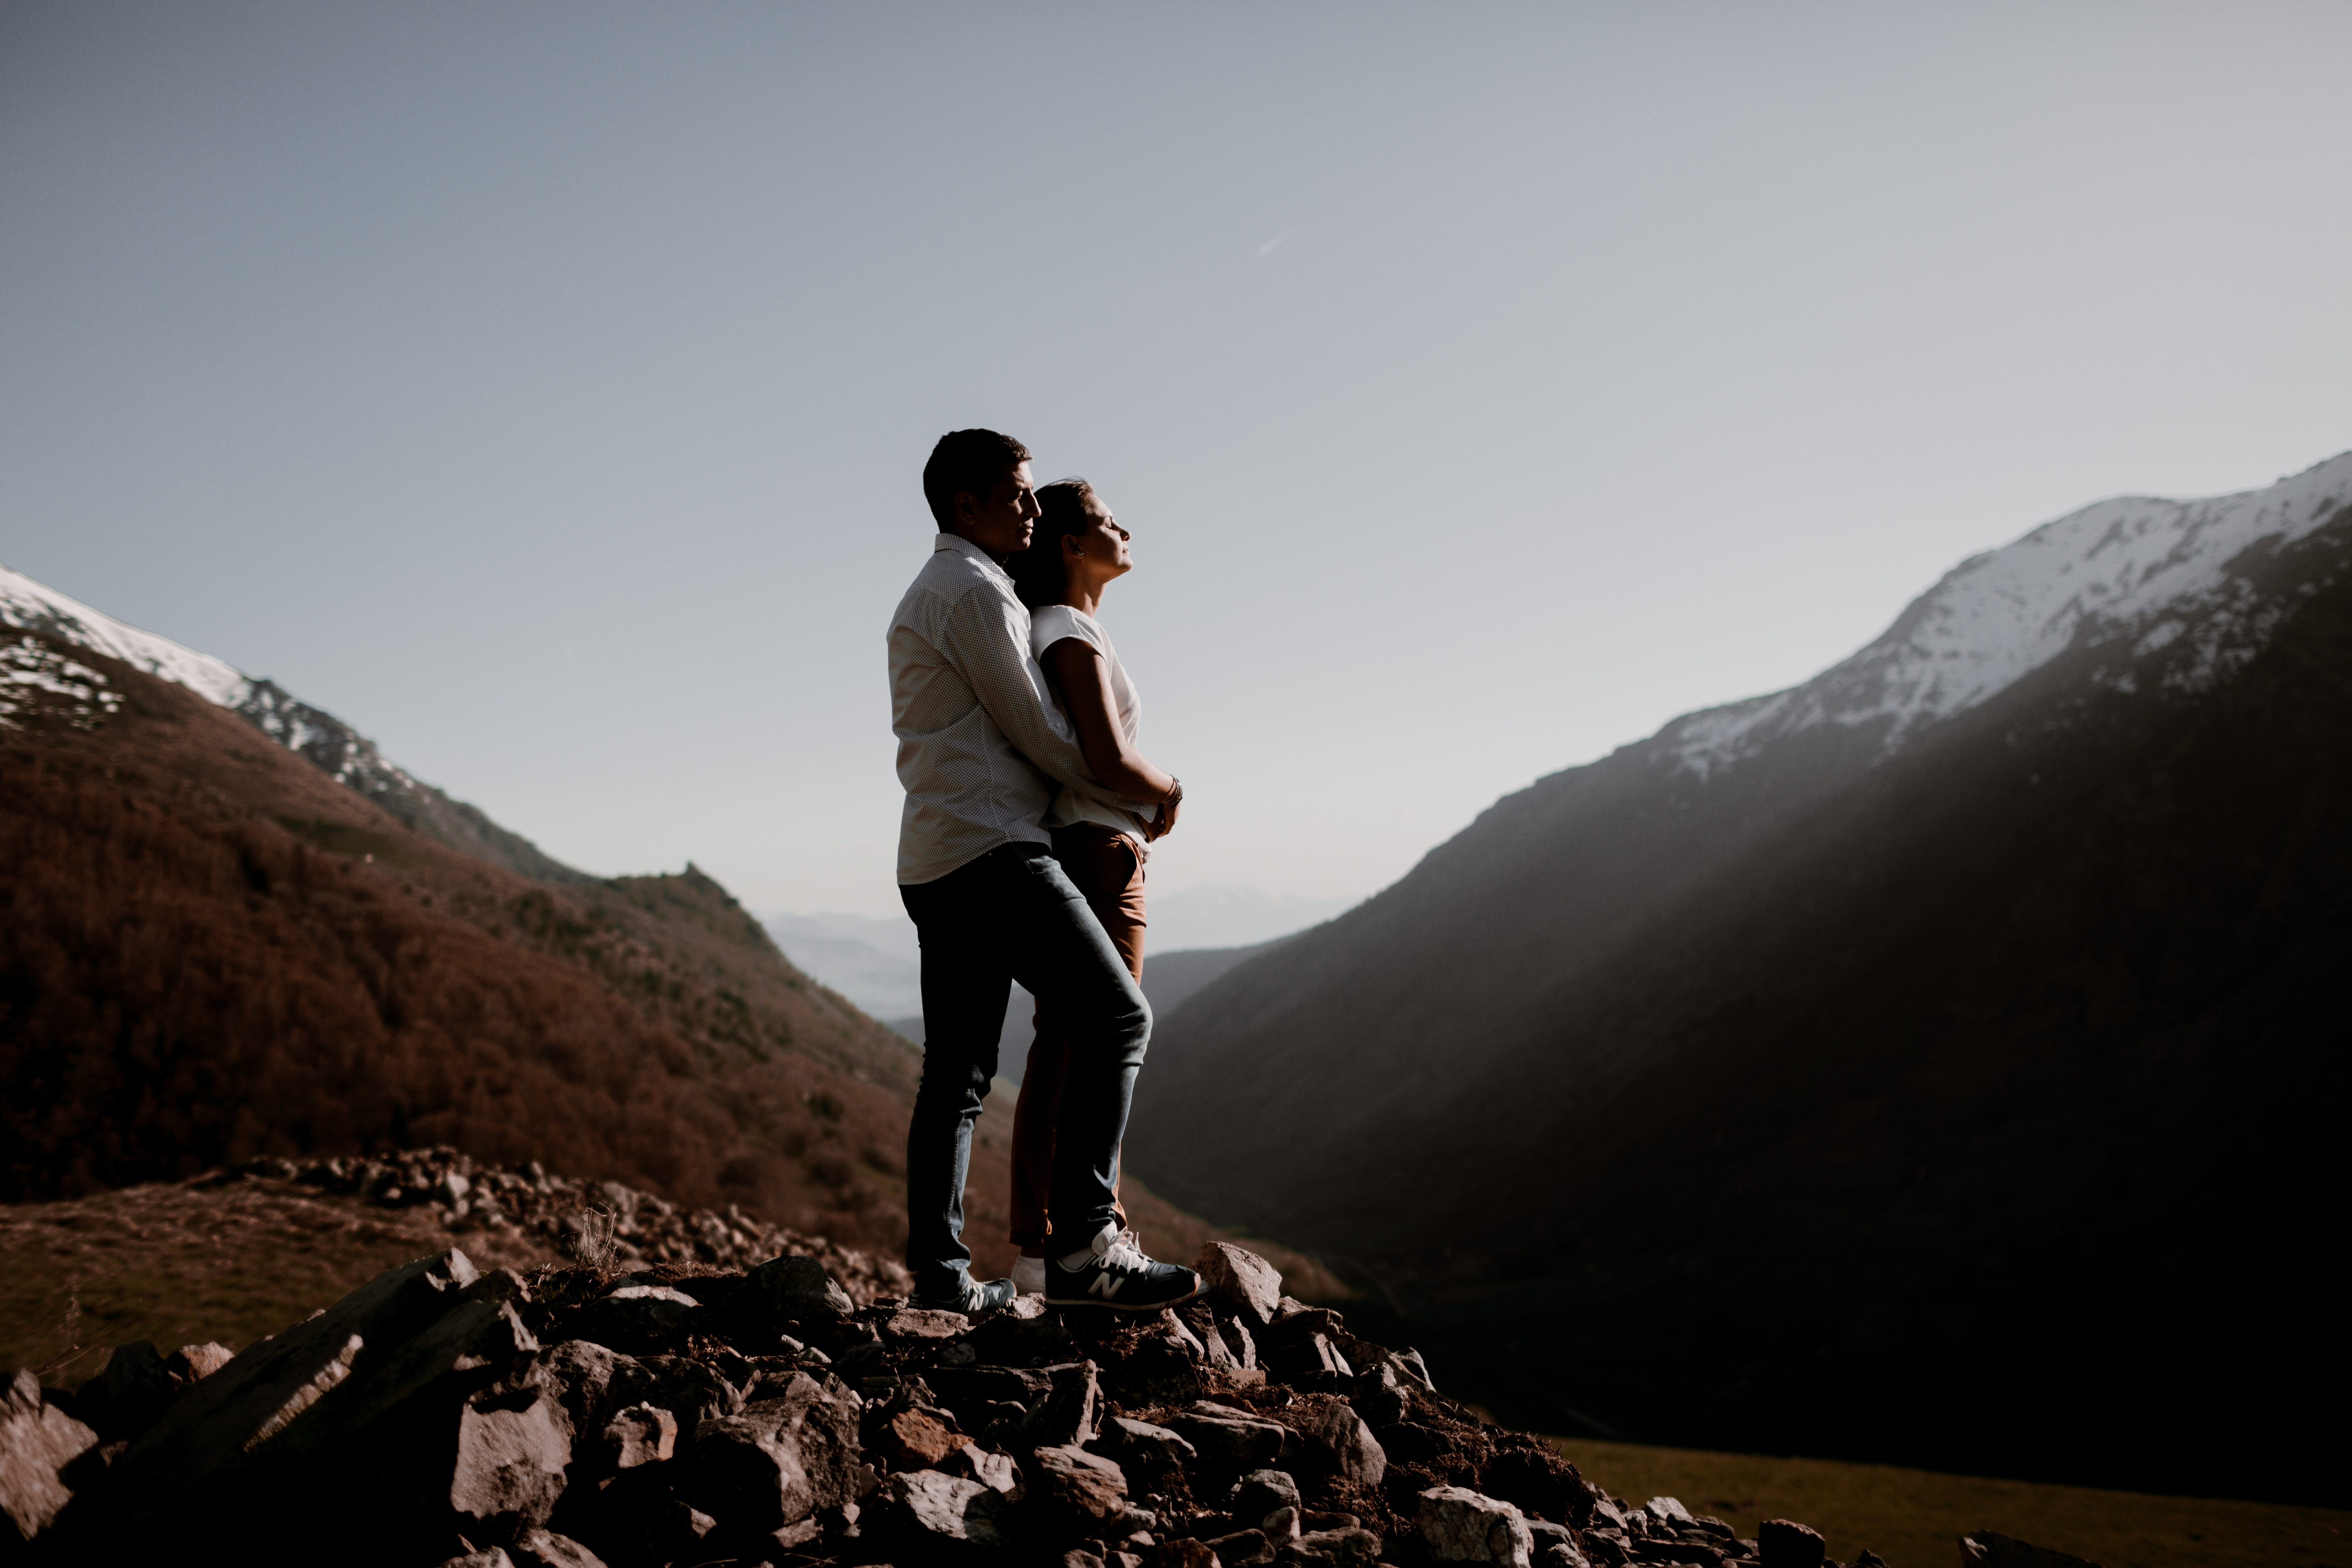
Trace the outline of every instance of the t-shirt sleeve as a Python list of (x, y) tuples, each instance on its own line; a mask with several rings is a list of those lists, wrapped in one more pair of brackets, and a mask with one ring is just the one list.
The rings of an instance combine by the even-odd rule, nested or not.
[(1047, 649), (1059, 641), (1071, 638), (1081, 640), (1101, 652), (1101, 639), (1097, 630), (1086, 623), (1076, 611), (1067, 605), (1053, 605), (1032, 611), (1031, 644), (1033, 656), (1042, 659)]

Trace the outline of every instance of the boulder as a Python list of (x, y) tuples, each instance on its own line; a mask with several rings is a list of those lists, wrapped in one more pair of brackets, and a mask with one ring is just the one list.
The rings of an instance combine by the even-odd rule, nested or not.
[(1028, 1447), (1085, 1445), (1093, 1440), (1097, 1432), (1100, 1406), (1097, 1363), (1087, 1361), (1037, 1369), (1049, 1378), (1049, 1392), (1019, 1420), (1006, 1435), (1006, 1445), (1017, 1450)]
[(596, 1460), (583, 1468), (591, 1474), (605, 1474), (669, 1460), (675, 1453), (677, 1432), (677, 1421), (670, 1411), (642, 1402), (615, 1413), (600, 1431)]
[(878, 1326), (883, 1338), (892, 1343), (923, 1342), (927, 1342), (942, 1343), (968, 1331), (971, 1321), (963, 1314), (946, 1310), (908, 1308), (895, 1312)]
[(110, 1521), (120, 1529), (171, 1513), (189, 1497), (205, 1491), (223, 1470), (270, 1441), (351, 1375), (367, 1344), (399, 1345), (444, 1315), (481, 1276), (461, 1251), (453, 1249), (382, 1274), (323, 1312), (250, 1348), (216, 1373), (189, 1386), (114, 1465), (109, 1490), (130, 1502)]
[(1158, 1542), (1145, 1554), (1149, 1568), (1220, 1568), (1220, 1560), (1213, 1549), (1198, 1540), (1180, 1538)]
[(1118, 1460), (1124, 1468), (1147, 1474), (1185, 1468), (1198, 1459), (1197, 1452), (1190, 1443), (1170, 1428), (1128, 1417), (1114, 1417), (1104, 1423), (1092, 1445)]
[(1197, 1452), (1201, 1468), (1212, 1476), (1237, 1476), (1252, 1470), (1276, 1467), (1300, 1445), (1288, 1427), (1224, 1405), (1200, 1400), (1187, 1409), (1167, 1418), (1162, 1425), (1188, 1441)]
[[(17, 1371), (0, 1395), (0, 1510), (9, 1522), (0, 1525), (0, 1532), (13, 1529), (17, 1537), (28, 1541), (47, 1530), (74, 1494), (59, 1478), (58, 1471), (98, 1443), (98, 1433), (45, 1399), (37, 1376), (30, 1371)], [(0, 1534), (0, 1548), (6, 1545), (6, 1537)]]
[(1011, 1456), (969, 1443), (952, 1450), (939, 1467), (945, 1472), (978, 1482), (1010, 1501), (1018, 1501), (1026, 1494), (1020, 1467)]
[(1302, 1401), (1300, 1407), (1286, 1412), (1306, 1447), (1307, 1460), (1315, 1468), (1366, 1489), (1378, 1489), (1386, 1472), (1386, 1453), (1368, 1425), (1344, 1399)]
[(746, 1278), (752, 1289), (748, 1293), (760, 1303), (776, 1330), (792, 1321), (814, 1326), (850, 1315), (855, 1308), (846, 1292), (830, 1278), (821, 1262), (812, 1257), (779, 1257), (751, 1269)]
[(926, 1468), (891, 1475), (884, 1483), (875, 1503), (861, 1518), (861, 1536), (869, 1530), (883, 1539), (904, 1543), (919, 1554), (937, 1551), (952, 1542), (992, 1549), (1003, 1542), (997, 1510), (1002, 1501), (998, 1494), (980, 1482)]
[(557, 1400), (541, 1385), (488, 1390), (469, 1399), (460, 1412), (447, 1493), (447, 1504), (461, 1521), (459, 1529), (474, 1538), (512, 1536), (545, 1524), (563, 1489), (571, 1457), (570, 1419)]
[(911, 1470), (935, 1468), (959, 1447), (970, 1446), (972, 1439), (954, 1431), (934, 1412), (910, 1408), (892, 1414), (867, 1444), (897, 1470)]
[(1519, 1510), (1510, 1504), (1460, 1487), (1440, 1487), (1420, 1492), (1416, 1521), (1424, 1548), (1432, 1558), (1443, 1562), (1493, 1563), (1517, 1568), (1532, 1568), (1532, 1537)]
[(182, 1387), (207, 1377), (223, 1369), (235, 1359), (235, 1352), (216, 1342), (182, 1346), (164, 1362), (164, 1369), (176, 1386)]
[(1257, 1526), (1278, 1510), (1298, 1510), (1302, 1506), (1300, 1491), (1293, 1477), (1286, 1471), (1267, 1468), (1252, 1471), (1235, 1483), (1227, 1507), (1238, 1523)]
[(1193, 1265), (1213, 1298), (1252, 1323), (1261, 1325), (1273, 1322), (1281, 1300), (1281, 1275), (1264, 1258), (1231, 1244), (1213, 1241), (1205, 1244)]
[(1305, 1531), (1301, 1521), (1301, 1510), (1293, 1506), (1282, 1506), (1275, 1509), (1264, 1516), (1258, 1528), (1279, 1547), (1299, 1537)]
[(1279, 1564), (1312, 1565), (1316, 1568), (1370, 1568), (1379, 1561), (1381, 1542), (1378, 1534), (1360, 1527), (1347, 1527), (1306, 1533), (1284, 1546), (1276, 1559)]
[(571, 1321), (574, 1335), (635, 1355), (655, 1355), (681, 1347), (700, 1312), (700, 1302), (694, 1297), (670, 1287), (634, 1284), (622, 1287), (581, 1310)]
[(507, 1548), (516, 1568), (607, 1568), (602, 1558), (578, 1542), (543, 1529), (531, 1529)]
[(1116, 1462), (1088, 1453), (1073, 1444), (1038, 1448), (1032, 1460), (1031, 1500), (1068, 1519), (1082, 1522), (1121, 1520), (1127, 1511), (1128, 1487), (1124, 1472)]
[(1275, 1562), (1277, 1548), (1264, 1532), (1255, 1529), (1245, 1529), (1204, 1542), (1213, 1552), (1222, 1568), (1258, 1568)]
[(744, 1405), (740, 1414), (705, 1418), (696, 1427), (690, 1447), (677, 1461), (687, 1471), (678, 1483), (687, 1500), (741, 1530), (762, 1532), (799, 1522), (818, 1510), (852, 1502), (866, 1487), (870, 1474), (859, 1456), (858, 1407), (853, 1399), (803, 1374), (793, 1382), (783, 1397)]
[[(703, 1420), (738, 1414), (746, 1408), (745, 1397), (709, 1365), (682, 1357), (654, 1356), (624, 1366), (616, 1362), (611, 1388), (621, 1403), (647, 1403), (671, 1412), (677, 1424), (680, 1442), (690, 1441)], [(782, 1398), (796, 1384), (788, 1381)]]
[[(1980, 1565), (1984, 1568), (2095, 1568), (2086, 1560), (2016, 1540), (1990, 1531), (1979, 1531), (1959, 1539), (1960, 1558), (1964, 1565)], [(1759, 1546), (1763, 1541), (1759, 1531)]]

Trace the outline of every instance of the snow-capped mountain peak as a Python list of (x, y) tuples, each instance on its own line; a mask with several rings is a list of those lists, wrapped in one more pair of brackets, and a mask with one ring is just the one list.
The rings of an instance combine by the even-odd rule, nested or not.
[(1881, 637), (1818, 677), (1790, 689), (1685, 716), (1665, 726), (1657, 740), (1680, 766), (1707, 778), (1786, 737), (1827, 722), (1853, 728), (1884, 723), (1883, 756), (1925, 726), (1978, 706), (2081, 640), (2126, 643), (2134, 657), (2156, 652), (2185, 636), (2198, 639), (2183, 682), (2208, 684), (2257, 648), (2267, 630), (2258, 595), (2230, 568), (2249, 548), (2294, 544), (2352, 504), (2352, 453), (2345, 453), (2263, 489), (2192, 501), (2132, 497), (2100, 501), (2040, 527), (2010, 545), (1969, 558), (1909, 605)]
[[(251, 678), (226, 661), (116, 619), (15, 571), (0, 566), (0, 624), (114, 658), (177, 685), (245, 718), (268, 738), (379, 805), (409, 826), (450, 847), (541, 879), (560, 882), (587, 879), (476, 809), (415, 778), (384, 757), (373, 742), (335, 716), (301, 702), (267, 679)], [(37, 676), (46, 689), (57, 690), (64, 674), (27, 668), (9, 674), (20, 684)]]
[(250, 698), (254, 682), (226, 661), (120, 621), (0, 564), (0, 625), (42, 633), (121, 660), (194, 691), (218, 706), (237, 710)]

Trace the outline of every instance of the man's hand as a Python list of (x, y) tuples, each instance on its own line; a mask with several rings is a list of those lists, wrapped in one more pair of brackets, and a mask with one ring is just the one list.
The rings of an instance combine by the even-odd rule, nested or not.
[(1156, 820), (1139, 816), (1135, 818), (1143, 830), (1146, 843), (1155, 842), (1173, 831), (1181, 806), (1181, 802), (1160, 805)]

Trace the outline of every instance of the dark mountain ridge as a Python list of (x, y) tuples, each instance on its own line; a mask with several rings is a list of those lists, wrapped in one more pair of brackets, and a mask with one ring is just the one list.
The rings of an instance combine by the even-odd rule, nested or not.
[(1130, 1158), (1181, 1203), (1244, 1224), (1279, 1213), (1286, 1232), (1386, 1286), (1422, 1338), (1487, 1370), (1477, 1394), (1523, 1423), (1601, 1423), (1659, 1441), (1802, 1450), (2147, 1488), (2340, 1500), (2344, 1483), (2296, 1435), (2295, 1405), (2344, 1375), (2300, 1261), (2343, 1197), (2335, 1144), (2352, 1016), (2352, 527), (2336, 465), (2291, 539), (2260, 538), (2228, 558), (2212, 613), (2161, 632), (2141, 619), (2080, 622), (2064, 647), (1986, 699), (1903, 731), (1906, 714), (1790, 727), (1718, 767), (1687, 766), (1686, 744), (1710, 714), (1506, 799), (1376, 900), (1207, 987), (1164, 1026), (1139, 1101)]

